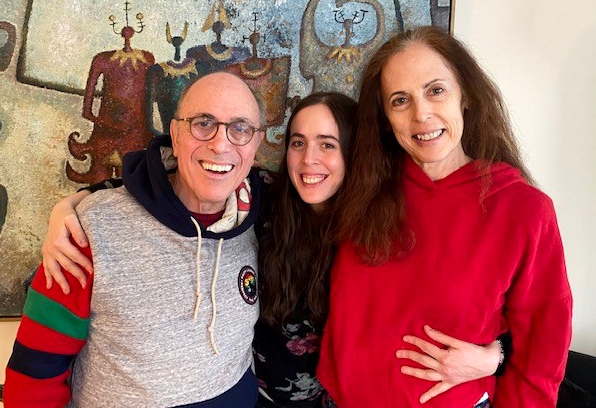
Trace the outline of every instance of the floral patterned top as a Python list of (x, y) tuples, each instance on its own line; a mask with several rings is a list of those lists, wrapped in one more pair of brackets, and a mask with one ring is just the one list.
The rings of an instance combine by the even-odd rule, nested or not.
[(277, 404), (284, 407), (321, 407), (325, 392), (315, 375), (319, 357), (321, 334), (316, 331), (311, 322), (294, 315), (290, 322), (282, 327), (272, 327), (260, 319), (255, 326), (255, 335), (253, 346), (256, 375), (258, 379), (260, 388)]

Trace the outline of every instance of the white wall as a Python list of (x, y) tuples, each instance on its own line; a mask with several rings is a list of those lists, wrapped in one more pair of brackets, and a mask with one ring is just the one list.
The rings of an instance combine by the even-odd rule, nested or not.
[(455, 34), (469, 46), (499, 85), (507, 101), (530, 170), (543, 190), (553, 198), (557, 212), (566, 254), (568, 273), (574, 297), (574, 309), (572, 349), (596, 356), (596, 169), (596, 4), (593, 0), (572, 0), (565, 2), (556, 0), (455, 0)]

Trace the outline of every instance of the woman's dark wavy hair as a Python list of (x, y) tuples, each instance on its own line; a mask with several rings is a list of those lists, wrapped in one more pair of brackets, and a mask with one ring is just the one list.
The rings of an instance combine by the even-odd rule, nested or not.
[(305, 108), (316, 105), (325, 105), (330, 111), (338, 127), (340, 139), (340, 148), (345, 161), (351, 150), (352, 137), (354, 132), (357, 103), (348, 96), (334, 92), (318, 92), (305, 97), (295, 107), (289, 119), (285, 135), (285, 154), (280, 164), (279, 173), (272, 187), (270, 216), (259, 239), (259, 266), (261, 318), (270, 325), (283, 325), (294, 312), (307, 315), (317, 330), (322, 330), (329, 309), (329, 274), (335, 247), (335, 218), (333, 217), (337, 193), (327, 203), (322, 213), (317, 213), (301, 199), (289, 176), (286, 162), (292, 123), (296, 115)]
[[(497, 86), (482, 69), (464, 45), (448, 33), (439, 28), (427, 26), (406, 31), (390, 39), (371, 58), (362, 77), (357, 126), (354, 143), (354, 152), (347, 166), (351, 174), (341, 199), (343, 204), (338, 223), (338, 235), (340, 239), (349, 239), (359, 248), (364, 260), (370, 264), (377, 264), (412, 248), (415, 238), (406, 225), (406, 217), (401, 182), (403, 164), (406, 153), (396, 140), (383, 109), (381, 90), (381, 75), (390, 58), (412, 44), (423, 44), (441, 55), (453, 72), (462, 90), (464, 106), (464, 127), (462, 141), (464, 152), (473, 159), (481, 159), (483, 164), (478, 171), (487, 176), (491, 164), (498, 161), (507, 163), (519, 169), (529, 183), (534, 183), (522, 160), (503, 99)], [(490, 177), (484, 177), (483, 195), (490, 184)]]

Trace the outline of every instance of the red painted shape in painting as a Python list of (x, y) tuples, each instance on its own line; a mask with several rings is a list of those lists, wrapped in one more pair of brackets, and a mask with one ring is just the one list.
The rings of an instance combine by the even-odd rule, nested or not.
[[(94, 183), (113, 176), (121, 176), (121, 158), (128, 152), (145, 148), (153, 135), (146, 120), (146, 107), (144, 103), (146, 90), (145, 85), (147, 69), (154, 64), (154, 57), (150, 52), (130, 48), (130, 39), (134, 33), (131, 27), (124, 27), (121, 34), (125, 39), (125, 47), (120, 50), (101, 52), (93, 58), (86, 86), (83, 104), (83, 116), (94, 123), (92, 134), (86, 142), (81, 142), (76, 131), (69, 136), (68, 146), (70, 152), (78, 161), (90, 157), (90, 167), (87, 172), (77, 173), (68, 162), (66, 168), (67, 177), (71, 180), (80, 183)], [(93, 111), (94, 95), (100, 76), (103, 80), (99, 109), (97, 115)]]

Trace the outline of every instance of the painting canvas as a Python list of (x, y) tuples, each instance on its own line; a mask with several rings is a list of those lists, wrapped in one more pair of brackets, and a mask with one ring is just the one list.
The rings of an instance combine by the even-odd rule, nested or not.
[(359, 75), (372, 53), (393, 34), (418, 25), (438, 25), (449, 31), (453, 4), (447, 0), (213, 0), (209, 1), (117, 0), (9, 0), (0, 26), (0, 149), (3, 159), (0, 163), (0, 316), (20, 316), (25, 295), (24, 280), (40, 263), (42, 242), (50, 209), (57, 200), (79, 188), (120, 174), (122, 158), (128, 151), (142, 149), (153, 136), (167, 130), (182, 89), (196, 77), (222, 70), (237, 74), (257, 90), (265, 102), (268, 131), (256, 160), (262, 165), (275, 171), (280, 157), (285, 123), (294, 104), (312, 91), (337, 90), (357, 98)]

